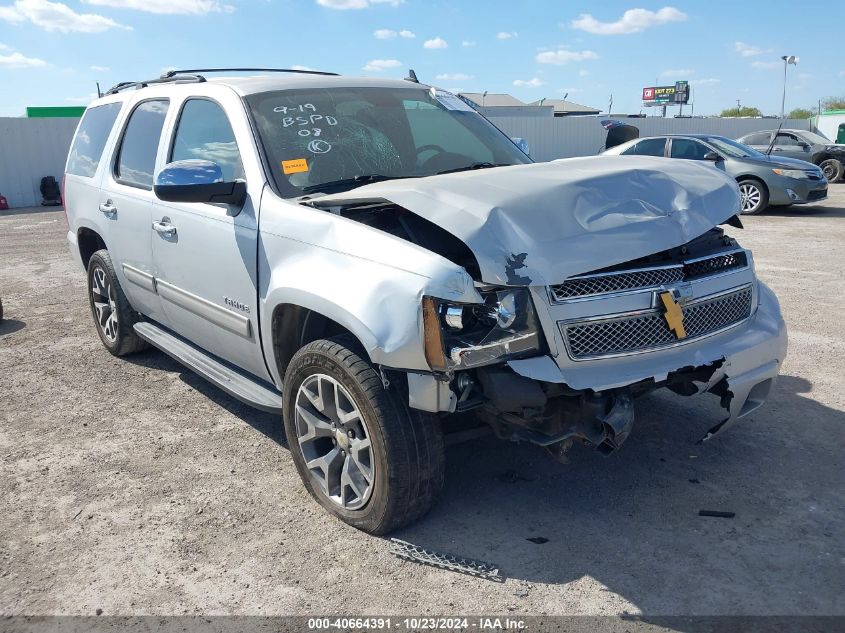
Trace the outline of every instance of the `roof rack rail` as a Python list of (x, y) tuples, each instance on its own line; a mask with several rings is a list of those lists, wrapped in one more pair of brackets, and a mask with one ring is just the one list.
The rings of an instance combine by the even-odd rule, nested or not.
[(262, 68), (209, 68), (207, 69), (198, 69), (172, 70), (162, 75), (163, 79), (182, 74), (191, 74), (217, 72), (276, 72), (283, 73), (306, 74), (329, 76), (338, 76), (338, 73), (323, 71), (300, 69)]
[(146, 87), (150, 85), (166, 83), (201, 83), (207, 81), (203, 76), (195, 74), (174, 74), (172, 75), (168, 74), (159, 78), (135, 82), (122, 82), (117, 84), (105, 92), (104, 95), (116, 94), (126, 89), (135, 88), (137, 89)]

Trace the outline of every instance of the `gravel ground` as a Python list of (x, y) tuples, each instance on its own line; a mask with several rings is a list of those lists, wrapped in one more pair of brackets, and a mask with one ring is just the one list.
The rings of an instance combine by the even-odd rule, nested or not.
[[(494, 562), (508, 578), (495, 583), (397, 560), (390, 555), (388, 541), (360, 533), (325, 515), (301, 487), (276, 417), (254, 411), (218, 391), (157, 350), (120, 360), (110, 356), (99, 343), (87, 306), (84, 276), (67, 255), (63, 213), (36, 209), (0, 213), (0, 288), (7, 319), (0, 327), (0, 614), (267, 614), (439, 614), (462, 613), (581, 614), (845, 614), (845, 504), (841, 503), (845, 480), (845, 342), (841, 331), (845, 302), (845, 185), (835, 185), (827, 203), (747, 218), (745, 231), (730, 230), (755, 251), (759, 275), (778, 292), (790, 330), (790, 353), (770, 402), (756, 415), (704, 446), (694, 444), (721, 415), (716, 398), (653, 394), (639, 401), (634, 434), (610, 459), (576, 446), (567, 465), (556, 464), (537, 448), (485, 439), (449, 448), (446, 491), (429, 516), (395, 536), (430, 548)], [(700, 518), (699, 509), (730, 510), (734, 519)]]

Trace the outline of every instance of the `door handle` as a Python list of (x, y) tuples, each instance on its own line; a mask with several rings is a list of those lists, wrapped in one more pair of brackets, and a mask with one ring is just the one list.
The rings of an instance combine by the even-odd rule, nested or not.
[(107, 201), (99, 205), (99, 210), (105, 215), (109, 217), (114, 216), (117, 212), (117, 207), (113, 203), (112, 199), (108, 199)]
[(153, 222), (152, 224), (152, 228), (163, 237), (168, 238), (172, 238), (176, 236), (177, 230), (175, 226), (169, 222), (169, 218), (164, 217), (161, 221)]

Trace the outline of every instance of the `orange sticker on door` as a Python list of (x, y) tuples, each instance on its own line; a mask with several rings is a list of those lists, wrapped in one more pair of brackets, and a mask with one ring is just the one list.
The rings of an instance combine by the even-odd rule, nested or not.
[(303, 172), (307, 172), (309, 168), (305, 157), (300, 159), (286, 160), (281, 162), (281, 166), (284, 174), (287, 175)]

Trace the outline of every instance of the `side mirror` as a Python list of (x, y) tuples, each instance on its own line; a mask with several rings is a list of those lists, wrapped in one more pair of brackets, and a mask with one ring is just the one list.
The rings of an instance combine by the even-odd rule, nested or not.
[(811, 145), (805, 142), (799, 142), (800, 147), (804, 150), (806, 151), (810, 149), (811, 147)]
[(510, 138), (514, 143), (524, 154), (528, 155), (530, 154), (528, 142), (523, 138), (515, 137)]
[(154, 191), (159, 200), (171, 202), (202, 203), (220, 203), (241, 206), (246, 198), (246, 183), (243, 179), (224, 183), (222, 170), (219, 164), (205, 160), (183, 160), (169, 163), (155, 176)]
[(723, 157), (718, 154), (717, 152), (713, 151), (709, 151), (703, 155), (703, 159), (706, 160), (716, 162), (723, 160)]

